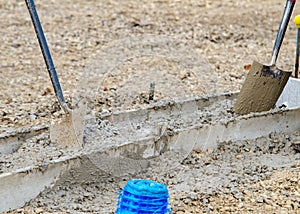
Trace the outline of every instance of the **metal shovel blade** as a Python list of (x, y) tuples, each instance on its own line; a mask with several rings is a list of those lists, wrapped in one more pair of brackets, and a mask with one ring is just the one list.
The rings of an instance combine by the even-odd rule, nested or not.
[(42, 26), (40, 22), (38, 14), (35, 7), (34, 0), (25, 0), (32, 21), (41, 49), (47, 68), (54, 90), (57, 98), (61, 106), (66, 114), (64, 118), (58, 122), (56, 122), (50, 126), (50, 140), (54, 143), (62, 145), (75, 147), (82, 148), (83, 140), (83, 134), (85, 122), (84, 118), (86, 111), (86, 104), (81, 100), (73, 110), (69, 109), (64, 97), (52, 58)]
[(275, 66), (270, 66), (264, 65), (254, 61), (248, 74), (240, 93), (238, 95), (234, 108), (235, 113), (240, 114), (247, 114), (253, 112), (257, 112), (268, 111), (274, 107), (286, 84), (292, 72), (283, 71), (279, 69)]
[(254, 61), (249, 72), (247, 76), (244, 84), (237, 98), (234, 108), (235, 114), (247, 114), (251, 112), (258, 112), (267, 111), (274, 107), (290, 76), (291, 72), (282, 71), (275, 66), (281, 45), (289, 22), (296, 0), (287, 0), (277, 34), (273, 48), (271, 61), (270, 65), (264, 65)]
[(83, 145), (83, 136), (85, 123), (85, 119), (84, 119), (86, 112), (86, 104), (84, 101), (80, 101), (77, 105), (70, 113), (65, 115), (65, 118), (64, 118), (59, 121), (55, 121), (50, 127), (50, 138), (51, 142), (68, 147), (76, 148), (81, 149)]

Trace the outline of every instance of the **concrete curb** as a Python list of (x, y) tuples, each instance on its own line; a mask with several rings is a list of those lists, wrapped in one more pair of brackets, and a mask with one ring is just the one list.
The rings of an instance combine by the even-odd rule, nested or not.
[[(138, 161), (134, 160), (134, 163), (123, 161), (125, 171), (121, 171), (116, 175), (120, 176), (130, 170), (138, 171), (143, 170), (147, 167), (147, 158), (155, 157), (169, 150), (188, 152), (188, 150), (185, 146), (187, 141), (194, 142), (192, 150), (205, 150), (219, 147), (219, 143), (224, 142), (255, 139), (260, 137), (267, 136), (271, 133), (276, 132), (280, 132), (289, 133), (300, 130), (300, 109), (293, 109), (291, 110), (276, 110), (267, 112), (251, 114), (243, 116), (239, 116), (227, 121), (219, 121), (213, 124), (197, 124), (193, 126), (175, 130), (172, 134), (158, 139), (154, 137), (141, 138), (134, 141), (125, 142), (121, 145), (116, 146), (105, 150), (97, 150), (79, 153), (73, 156), (66, 156), (39, 166), (30, 166), (12, 172), (0, 174), (0, 196), (3, 200), (0, 201), (0, 212), (21, 207), (27, 202), (33, 199), (46, 188), (50, 188), (67, 173), (72, 169), (84, 167), (89, 168), (91, 172), (95, 169), (103, 168), (109, 171), (115, 161), (120, 161), (120, 157), (124, 157), (127, 161), (133, 156), (138, 154)], [(196, 107), (208, 106), (217, 100), (234, 99), (236, 95), (231, 93), (218, 96), (199, 98), (191, 100), (148, 108), (143, 110), (129, 111), (121, 112), (104, 116), (107, 119), (121, 123), (129, 115), (132, 120), (141, 120), (158, 117), (163, 114), (170, 115), (175, 111), (185, 113)], [(0, 144), (6, 144), (6, 148), (1, 151), (13, 151), (15, 147), (14, 141), (9, 139), (8, 135), (0, 135)], [(40, 129), (36, 128), (35, 133), (49, 130), (45, 127), (40, 127)], [(23, 132), (23, 137), (30, 137), (32, 132)], [(16, 136), (12, 133), (11, 139)], [(88, 166), (86, 160), (90, 160)]]

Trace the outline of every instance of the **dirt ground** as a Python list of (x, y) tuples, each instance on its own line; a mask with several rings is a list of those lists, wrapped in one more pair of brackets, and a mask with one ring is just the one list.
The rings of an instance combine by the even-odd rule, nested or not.
[[(213, 94), (228, 91), (239, 91), (247, 73), (246, 67), (254, 60), (267, 64), (270, 60), (274, 41), (284, 6), (283, 1), (275, 0), (262, 1), (254, 0), (237, 1), (233, 0), (212, 1), (208, 0), (157, 0), (153, 1), (117, 0), (88, 1), (76, 0), (50, 0), (46, 1), (36, 0), (36, 4), (67, 101), (72, 105), (72, 97), (79, 94), (88, 97), (90, 110), (95, 113), (137, 108), (143, 107), (149, 103), (148, 94), (150, 83), (155, 83), (155, 95), (153, 103), (165, 98), (177, 99), (206, 94)], [(1, 34), (0, 53), (0, 133), (26, 126), (29, 127), (48, 124), (54, 119), (60, 118), (63, 114), (56, 100), (24, 1), (8, 1), (0, 0), (0, 30)], [(219, 213), (263, 213), (286, 213), (297, 212), (300, 206), (299, 195), (299, 166), (283, 167), (270, 170), (270, 174), (253, 181), (245, 182), (211, 193), (196, 192), (196, 196), (190, 192), (188, 197), (186, 191), (180, 195), (171, 195), (174, 213), (200, 213), (204, 212)], [(278, 61), (278, 66), (286, 70), (293, 70), (295, 54), (295, 40), (296, 30), (294, 24), (290, 22)], [(64, 208), (55, 208), (35, 201), (23, 208), (12, 213), (65, 213)], [(213, 159), (212, 152), (190, 154), (193, 160), (204, 158)], [(82, 208), (82, 212), (104, 213), (98, 210), (90, 210)], [(300, 7), (296, 4), (293, 16), (300, 12)], [(191, 164), (184, 162), (181, 167)], [(156, 179), (166, 183), (165, 179)], [(234, 152), (229, 154), (236, 156)]]
[[(101, 109), (122, 105), (124, 99), (117, 99), (123, 96), (126, 90), (115, 90), (124, 83), (124, 74), (115, 78), (114, 84), (109, 84), (112, 80), (104, 76), (112, 70), (127, 71), (131, 69), (131, 76), (137, 71), (137, 65), (143, 65), (148, 59), (148, 63), (142, 71), (149, 67), (157, 71), (164, 70), (164, 66), (176, 68), (169, 80), (174, 82), (168, 85), (169, 91), (173, 91), (179, 78), (183, 86), (190, 85), (189, 80), (195, 83), (196, 89), (193, 94), (199, 94), (207, 92), (204, 87), (200, 88), (200, 83), (208, 85), (207, 81), (200, 81), (203, 77), (211, 81), (216, 92), (239, 90), (247, 72), (243, 66), (251, 64), (254, 59), (264, 63), (269, 63), (272, 48), (276, 33), (283, 9), (282, 1), (267, 1), (262, 4), (258, 1), (189, 1), (156, 1), (150, 2), (120, 1), (76, 1), (60, 3), (56, 1), (36, 2), (61, 82), (63, 90), (69, 100), (74, 94), (80, 80), (95, 75), (96, 85), (91, 85), (88, 91), (94, 102), (98, 102)], [(25, 4), (21, 1), (1, 1), (1, 19), (6, 20), (1, 23), (1, 73), (1, 130), (5, 130), (10, 127), (29, 126), (47, 123), (54, 117), (58, 117), (60, 113), (52, 89)], [(284, 42), (279, 60), (278, 65), (288, 70), (293, 69), (295, 44), (295, 26), (291, 23)], [(188, 71), (188, 65), (182, 65), (183, 61), (171, 62), (176, 54), (192, 56), (196, 54), (196, 59), (202, 58), (202, 67), (212, 66), (209, 70), (203, 69), (200, 74)], [(148, 48), (137, 43), (141, 38), (143, 41), (152, 36), (153, 42), (158, 48), (150, 53), (153, 59), (149, 56), (143, 56), (143, 49)], [(128, 54), (134, 54), (130, 56), (120, 53), (114, 58), (114, 51), (133, 43), (139, 50), (131, 48)], [(162, 47), (168, 47), (173, 51), (161, 50), (159, 36), (164, 36), (174, 44), (162, 41)], [(101, 70), (102, 66), (108, 66), (107, 70), (103, 69), (101, 74), (94, 74), (95, 67)], [(128, 81), (127, 87), (135, 85)], [(183, 51), (176, 51), (179, 45)], [(104, 84), (99, 84), (105, 80), (108, 85)], [(140, 51), (139, 57), (133, 57)], [(157, 52), (163, 57), (156, 56)]]

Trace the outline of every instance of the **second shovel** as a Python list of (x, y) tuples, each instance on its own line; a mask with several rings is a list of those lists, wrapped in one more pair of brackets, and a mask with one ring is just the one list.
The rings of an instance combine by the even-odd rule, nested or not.
[(42, 26), (40, 22), (38, 14), (35, 7), (34, 0), (25, 0), (38, 40), (47, 68), (54, 90), (57, 98), (61, 106), (65, 112), (65, 118), (55, 123), (50, 126), (50, 138), (53, 143), (57, 143), (66, 146), (81, 149), (83, 144), (84, 118), (86, 109), (86, 105), (83, 100), (77, 104), (76, 108), (72, 109), (69, 108), (65, 100), (54, 65)]

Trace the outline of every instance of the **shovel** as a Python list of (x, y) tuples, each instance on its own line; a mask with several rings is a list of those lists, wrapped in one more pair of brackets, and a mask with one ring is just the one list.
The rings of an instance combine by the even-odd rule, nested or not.
[(270, 65), (264, 65), (254, 61), (248, 74), (244, 84), (239, 94), (238, 94), (236, 102), (234, 106), (234, 112), (237, 114), (247, 114), (253, 112), (258, 112), (267, 111), (274, 107), (291, 74), (291, 72), (284, 71), (276, 67), (276, 63), (281, 45), (295, 4), (296, 0), (287, 0), (283, 15), (274, 45), (272, 55), (272, 57)]
[[(285, 98), (286, 101), (286, 98), (289, 102), (291, 99), (291, 97), (287, 95), (291, 95), (294, 99), (292, 103), (292, 107), (296, 107), (299, 108), (300, 102), (300, 94), (299, 96), (300, 88), (300, 81), (298, 78), (299, 66), (300, 46), (300, 15), (298, 15), (294, 18), (294, 22), (297, 28), (296, 45), (296, 50), (295, 69), (295, 78), (290, 78), (295, 82), (293, 86), (292, 88), (291, 86), (292, 91), (287, 91)], [(298, 139), (297, 137), (292, 144), (293, 149), (297, 151), (298, 152), (300, 152), (300, 139), (298, 135)], [(287, 103), (288, 108), (289, 107), (289, 103)], [(287, 87), (289, 85), (289, 81), (288, 83)], [(289, 98), (287, 99), (286, 97), (287, 97)]]
[(276, 104), (277, 107), (282, 108), (289, 108), (287, 109), (295, 108), (299, 108), (300, 106), (300, 79), (298, 79), (299, 75), (299, 66), (300, 46), (300, 15), (299, 15), (295, 17), (294, 22), (295, 23), (297, 28), (296, 39), (296, 52), (295, 65), (294, 69), (295, 69), (294, 77), (290, 77), (285, 87)]
[(54, 65), (47, 43), (33, 0), (25, 0), (28, 10), (30, 14), (31, 18), (39, 43), (46, 65), (53, 87), (57, 98), (60, 105), (66, 114), (64, 118), (60, 121), (50, 126), (50, 138), (53, 143), (58, 143), (64, 145), (78, 148), (82, 148), (83, 135), (84, 125), (84, 119), (86, 108), (86, 106), (82, 99), (77, 105), (77, 108), (73, 109), (70, 109), (67, 104), (64, 97)]

